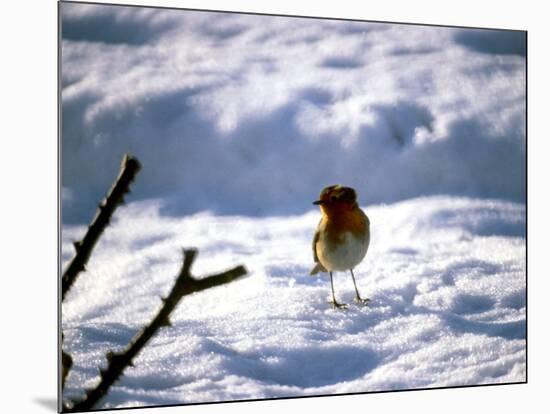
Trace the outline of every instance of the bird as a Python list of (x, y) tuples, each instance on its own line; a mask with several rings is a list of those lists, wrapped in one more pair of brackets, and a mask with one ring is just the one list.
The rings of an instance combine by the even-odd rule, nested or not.
[(312, 241), (313, 255), (315, 264), (310, 273), (312, 276), (320, 272), (328, 272), (330, 276), (332, 299), (331, 303), (334, 308), (346, 308), (347, 304), (338, 302), (335, 297), (333, 279), (333, 271), (350, 271), (354, 285), (356, 296), (355, 300), (361, 304), (368, 305), (369, 299), (360, 296), (353, 270), (365, 258), (370, 242), (370, 222), (368, 217), (357, 204), (357, 192), (352, 188), (337, 184), (325, 187), (321, 192), (318, 200), (312, 203), (320, 207), (322, 217), (318, 225)]

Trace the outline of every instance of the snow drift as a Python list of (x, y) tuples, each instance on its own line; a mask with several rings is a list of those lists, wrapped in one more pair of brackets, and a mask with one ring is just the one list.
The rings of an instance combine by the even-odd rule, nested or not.
[(357, 188), (363, 203), (393, 202), (423, 195), (448, 194), (525, 201), (525, 34), (513, 32), (359, 22), (72, 4), (62, 4), (62, 174), (63, 222), (85, 222), (110, 183), (123, 153), (131, 152), (145, 165), (134, 195), (143, 198), (179, 195), (163, 214), (181, 215), (207, 210), (222, 214), (268, 215), (273, 214), (300, 214), (323, 186), (339, 182)]
[[(143, 165), (126, 206), (120, 209), (91, 256), (87, 272), (79, 278), (63, 305), (64, 346), (76, 361), (66, 383), (65, 398), (79, 397), (83, 389), (94, 385), (107, 350), (120, 350), (155, 313), (179, 271), (182, 247), (197, 247), (200, 251), (192, 273), (201, 277), (242, 263), (251, 271), (246, 279), (184, 298), (172, 318), (174, 327), (162, 329), (101, 403), (101, 408), (518, 382), (526, 380), (525, 34), (516, 32), (198, 12), (62, 3), (62, 262), (65, 266), (73, 253), (72, 242), (82, 237), (98, 203), (115, 177), (123, 152), (133, 153)], [(355, 187), (372, 224), (372, 241), (366, 259), (355, 269), (359, 288), (372, 301), (367, 308), (351, 303), (347, 311), (335, 311), (327, 304), (330, 288), (326, 276), (310, 277), (312, 236), (320, 214), (311, 204), (324, 186), (337, 183)], [(355, 294), (350, 276), (335, 274), (335, 291), (339, 301), (350, 302)]]
[[(179, 218), (161, 216), (161, 201), (134, 202), (117, 213), (118, 220), (106, 232), (91, 259), (87, 270), (74, 286), (64, 304), (63, 323), (66, 349), (74, 356), (75, 365), (67, 381), (65, 395), (75, 397), (98, 380), (99, 365), (105, 366), (105, 352), (121, 349), (154, 314), (174, 282), (182, 261), (181, 247), (197, 246), (200, 252), (193, 270), (195, 276), (208, 275), (237, 264), (246, 264), (250, 275), (243, 280), (184, 298), (171, 318), (174, 327), (162, 329), (101, 403), (101, 407), (154, 405), (464, 385), (518, 382), (525, 381), (526, 353), (525, 207), (513, 202), (446, 197), (433, 197), (365, 208), (372, 222), (372, 242), (366, 259), (355, 269), (360, 292), (372, 300), (367, 308), (353, 303), (354, 291), (350, 276), (342, 272), (334, 275), (337, 299), (351, 304), (348, 310), (333, 310), (329, 304), (330, 288), (327, 276), (312, 277), (307, 274), (312, 264), (311, 236), (320, 214), (316, 210), (299, 216), (259, 218), (203, 214)], [(63, 233), (63, 263), (72, 256), (72, 241), (82, 236), (84, 226), (68, 226)]]

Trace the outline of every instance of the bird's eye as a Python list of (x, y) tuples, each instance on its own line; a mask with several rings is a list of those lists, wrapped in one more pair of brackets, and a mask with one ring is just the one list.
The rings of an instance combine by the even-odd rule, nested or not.
[(334, 195), (331, 195), (330, 197), (330, 201), (336, 201), (337, 199), (338, 198)]

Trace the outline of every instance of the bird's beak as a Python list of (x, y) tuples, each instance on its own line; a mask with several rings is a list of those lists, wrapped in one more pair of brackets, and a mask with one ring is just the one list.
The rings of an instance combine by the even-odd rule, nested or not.
[(315, 205), (321, 205), (325, 202), (322, 200), (317, 200), (312, 203)]

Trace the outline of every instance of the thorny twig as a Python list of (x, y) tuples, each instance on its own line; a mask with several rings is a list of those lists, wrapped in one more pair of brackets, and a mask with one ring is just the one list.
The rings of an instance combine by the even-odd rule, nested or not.
[(62, 277), (62, 300), (63, 300), (81, 271), (85, 271), (85, 267), (88, 261), (94, 247), (104, 230), (109, 223), (112, 215), (118, 206), (124, 203), (124, 195), (129, 192), (129, 185), (134, 179), (141, 166), (137, 159), (125, 153), (122, 161), (119, 175), (109, 193), (107, 197), (99, 204), (99, 208), (86, 234), (82, 240), (74, 243), (76, 254), (69, 264)]
[(101, 381), (94, 389), (88, 390), (84, 399), (78, 402), (71, 402), (73, 406), (65, 405), (64, 412), (78, 412), (92, 409), (97, 402), (106, 394), (113, 383), (120, 377), (127, 366), (133, 366), (133, 359), (162, 326), (171, 326), (169, 316), (183, 296), (233, 281), (246, 274), (246, 269), (241, 265), (222, 273), (201, 279), (196, 279), (191, 276), (190, 269), (197, 254), (197, 249), (184, 250), (184, 259), (182, 267), (171, 292), (166, 298), (162, 298), (163, 305), (151, 322), (137, 334), (123, 351), (119, 353), (109, 351), (106, 356), (108, 363), (107, 369), (100, 369)]

